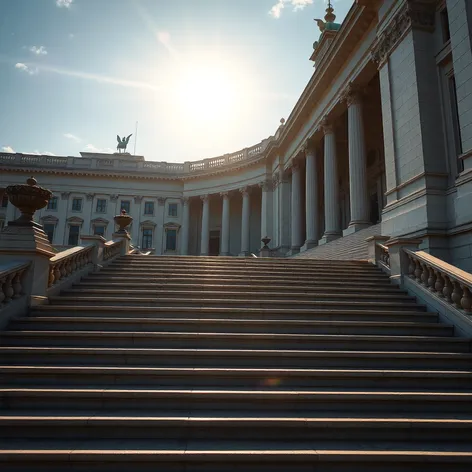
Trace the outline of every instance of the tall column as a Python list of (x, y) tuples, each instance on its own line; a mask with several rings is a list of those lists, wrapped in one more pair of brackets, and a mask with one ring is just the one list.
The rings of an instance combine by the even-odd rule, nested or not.
[(290, 202), (291, 198), (288, 177), (284, 170), (280, 169), (278, 177), (279, 177), (278, 191), (279, 201), (279, 250), (281, 254), (286, 254), (290, 249)]
[(219, 195), (221, 195), (223, 199), (222, 212), (222, 226), (221, 233), (220, 256), (229, 256), (229, 249), (230, 227), (230, 200), (228, 192), (223, 192)]
[(181, 235), (180, 254), (183, 255), (188, 255), (189, 233), (190, 216), (189, 207), (189, 197), (183, 197), (182, 202), (183, 202), (182, 221)]
[(250, 253), (250, 187), (245, 187), (239, 190), (242, 194), (242, 213), (241, 236), (241, 249), (240, 256), (248, 256)]
[(291, 210), (291, 216), (292, 220), (291, 225), (291, 245), (290, 254), (292, 255), (298, 253), (303, 243), (302, 238), (302, 224), (301, 193), (301, 176), (300, 167), (297, 162), (293, 162), (291, 166), (292, 174), (292, 187)]
[(322, 127), (324, 134), (324, 188), (325, 222), (325, 232), (322, 238), (319, 242), (320, 245), (327, 243), (341, 236), (340, 223), (339, 187), (337, 167), (336, 144), (336, 139), (333, 126), (325, 118), (322, 123)]
[(307, 250), (317, 245), (320, 231), (319, 226), (319, 213), (318, 190), (318, 169), (316, 151), (312, 143), (307, 143), (305, 148), (306, 164), (306, 240), (302, 250)]
[(259, 184), (262, 191), (261, 204), (261, 239), (267, 237), (272, 239), (272, 226), (273, 200), (272, 195), (273, 185), (271, 180), (265, 180)]
[(351, 220), (348, 228), (344, 231), (344, 235), (350, 234), (370, 225), (369, 216), (369, 207), (367, 183), (366, 154), (364, 127), (362, 109), (362, 100), (360, 94), (357, 89), (350, 85), (346, 91), (345, 96), (348, 107), (348, 127), (349, 149), (349, 171), (350, 193), (350, 204)]
[(210, 216), (209, 195), (204, 195), (200, 197), (203, 203), (202, 217), (201, 238), (201, 249), (200, 256), (207, 256), (209, 253), (209, 230)]

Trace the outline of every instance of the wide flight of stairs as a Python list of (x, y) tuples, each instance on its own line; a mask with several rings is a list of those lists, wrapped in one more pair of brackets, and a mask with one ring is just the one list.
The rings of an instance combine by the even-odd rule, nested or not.
[(394, 285), (380, 270), (366, 262), (263, 259), (125, 256), (50, 300), (50, 304), (34, 308), (29, 316), (13, 321), (0, 336), (0, 471), (51, 471), (282, 472), (472, 471), (472, 340), (454, 336), (454, 327), (439, 323), (437, 315), (430, 313)]

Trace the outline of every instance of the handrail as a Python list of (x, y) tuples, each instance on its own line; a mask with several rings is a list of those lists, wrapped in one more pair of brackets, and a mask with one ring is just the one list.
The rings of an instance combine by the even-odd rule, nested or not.
[(425, 287), (438, 297), (443, 298), (448, 302), (457, 308), (464, 310), (467, 314), (472, 314), (472, 275), (427, 253), (423, 251), (413, 251), (404, 247), (403, 249), (410, 262), (408, 272), (409, 277)]
[(68, 249), (57, 254), (50, 259), (49, 270), (48, 288), (52, 287), (86, 266), (93, 263), (93, 246), (79, 247), (81, 246)]
[(14, 262), (1, 265), (0, 268), (0, 308), (14, 299), (20, 298), (23, 293), (23, 281), (24, 275), (31, 264), (31, 262), (19, 263)]
[(120, 240), (116, 241), (112, 240), (111, 241), (107, 241), (104, 245), (103, 258), (104, 262), (120, 254), (121, 250), (122, 241)]

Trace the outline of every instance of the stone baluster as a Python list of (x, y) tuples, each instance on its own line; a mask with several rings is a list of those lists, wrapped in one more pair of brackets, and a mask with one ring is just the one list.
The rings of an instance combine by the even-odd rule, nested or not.
[(221, 241), (220, 256), (229, 256), (230, 232), (230, 198), (228, 192), (224, 192), (220, 194), (223, 200), (222, 211), (222, 222), (221, 237)]
[(210, 214), (210, 199), (209, 195), (204, 195), (200, 197), (203, 203), (202, 214), (201, 240), (201, 248), (200, 255), (204, 256), (208, 256), (209, 252), (209, 236)]

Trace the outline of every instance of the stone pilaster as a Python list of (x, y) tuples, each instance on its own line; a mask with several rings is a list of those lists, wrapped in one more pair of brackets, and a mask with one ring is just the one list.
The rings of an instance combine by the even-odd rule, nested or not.
[(181, 255), (188, 255), (189, 233), (190, 218), (189, 199), (188, 197), (183, 197), (182, 202), (182, 219), (181, 238), (180, 251)]
[(291, 166), (292, 178), (292, 187), (291, 210), (291, 243), (290, 254), (292, 255), (298, 253), (303, 243), (302, 238), (302, 219), (301, 196), (301, 172), (299, 164), (297, 162), (293, 162)]
[(366, 152), (364, 126), (362, 108), (362, 98), (359, 90), (354, 85), (349, 85), (345, 92), (344, 97), (347, 103), (348, 109), (348, 129), (349, 151), (349, 171), (350, 193), (350, 206), (351, 220), (348, 228), (344, 231), (344, 235), (350, 234), (366, 227), (370, 225), (369, 216), (369, 205), (367, 187)]
[(336, 139), (333, 125), (325, 118), (322, 124), (322, 128), (324, 135), (324, 188), (325, 210), (325, 232), (319, 244), (324, 244), (340, 237), (341, 236), (340, 221), (339, 190), (338, 174), (337, 169)]
[(240, 189), (240, 191), (242, 194), (242, 213), (241, 236), (241, 249), (240, 256), (248, 256), (250, 253), (250, 187), (245, 187)]
[(230, 198), (228, 192), (224, 192), (220, 194), (223, 200), (222, 211), (222, 227), (221, 232), (220, 255), (223, 256), (229, 256), (230, 232)]
[(306, 159), (306, 239), (302, 251), (312, 248), (318, 244), (319, 232), (319, 213), (318, 190), (318, 167), (316, 151), (312, 143), (307, 143), (304, 150)]
[(203, 205), (202, 214), (201, 240), (201, 250), (200, 255), (205, 256), (209, 255), (209, 234), (210, 212), (210, 204), (209, 195), (204, 195), (200, 197), (202, 201)]

